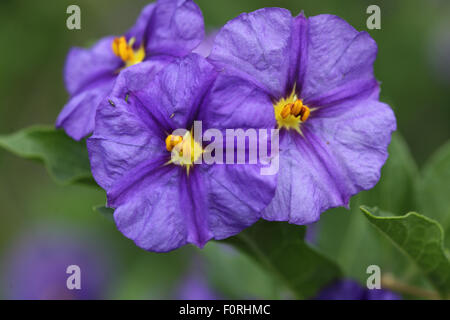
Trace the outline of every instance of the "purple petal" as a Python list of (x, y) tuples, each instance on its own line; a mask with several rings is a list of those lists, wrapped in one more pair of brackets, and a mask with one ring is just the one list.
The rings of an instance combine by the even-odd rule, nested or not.
[(213, 234), (215, 239), (219, 240), (227, 238), (236, 234), (255, 223), (260, 217), (260, 213), (267, 205), (274, 196), (276, 185), (276, 175), (266, 176), (261, 175), (259, 165), (220, 165), (204, 166), (204, 179), (208, 192), (208, 225)]
[[(186, 225), (187, 231), (187, 242), (194, 244), (201, 248), (214, 236), (209, 227), (209, 219), (210, 213), (207, 204), (209, 191), (202, 176), (195, 166), (189, 174), (189, 176), (185, 173), (181, 175), (180, 180), (179, 199), (177, 199), (176, 204), (179, 205), (179, 214), (181, 214)], [(184, 168), (180, 168), (180, 170), (187, 170)]]
[(169, 131), (180, 128), (189, 129), (203, 97), (215, 79), (217, 74), (213, 67), (202, 57), (196, 54), (191, 54), (183, 58), (179, 58), (165, 67), (155, 78), (151, 85), (135, 93), (137, 98), (145, 105), (149, 112), (155, 115), (165, 129)]
[[(198, 55), (193, 54), (169, 64), (163, 71), (154, 76), (152, 73), (153, 65), (146, 62), (128, 69), (121, 73), (113, 90), (117, 97), (112, 97), (104, 101), (98, 111), (96, 118), (96, 128), (93, 136), (88, 141), (92, 171), (97, 182), (108, 191), (116, 180), (122, 177), (145, 159), (150, 160), (163, 154), (169, 161), (171, 155), (167, 153), (164, 141), (170, 130), (187, 127), (176, 122), (185, 123), (192, 109), (196, 109), (205, 89), (215, 76), (212, 66), (204, 59)], [(132, 91), (144, 87), (141, 91)], [(174, 112), (174, 118), (169, 119)]]
[(110, 95), (118, 98), (125, 99), (130, 92), (135, 92), (139, 90), (142, 90), (149, 86), (158, 72), (164, 68), (168, 64), (175, 59), (167, 56), (159, 56), (135, 65), (129, 67), (122, 70), (117, 78), (113, 89)]
[(160, 55), (183, 56), (187, 54), (200, 44), (204, 36), (204, 27), (203, 16), (199, 7), (191, 0), (158, 0), (156, 7), (150, 23), (146, 41), (147, 41), (146, 48), (147, 53), (151, 55)]
[(309, 22), (302, 12), (301, 14), (294, 18), (292, 34), (292, 42), (290, 51), (291, 53), (290, 59), (289, 80), (289, 89), (296, 87), (300, 92), (303, 85), (304, 75), (306, 70), (308, 53), (307, 51), (308, 47), (308, 42)]
[(117, 208), (114, 215), (119, 230), (126, 236), (131, 239), (140, 247), (150, 251), (167, 252), (189, 243), (202, 247), (212, 238), (223, 239), (238, 233), (258, 220), (260, 211), (264, 208), (273, 195), (276, 176), (262, 177), (257, 166), (250, 166), (210, 166), (206, 168), (194, 167), (188, 177), (185, 172), (185, 168), (164, 165), (164, 159), (149, 161), (143, 161), (118, 180), (108, 192), (108, 205)]
[(375, 42), (367, 32), (359, 32), (341, 18), (331, 15), (320, 15), (309, 18), (309, 40), (307, 46), (307, 60), (305, 65), (299, 69), (299, 78), (303, 77), (300, 73), (304, 73), (304, 79), (301, 91), (302, 98), (306, 100), (317, 100), (320, 105), (320, 97), (324, 95), (329, 96), (329, 92), (334, 91), (339, 94), (339, 87), (347, 88), (353, 86), (353, 84), (363, 82), (370, 82), (374, 80), (373, 71), (373, 64), (375, 60), (377, 52), (377, 47)]
[(113, 79), (117, 70), (122, 66), (122, 62), (114, 53), (112, 49), (112, 44), (114, 37), (105, 37), (96, 43), (93, 47), (88, 49), (80, 48), (72, 48), (69, 53), (66, 60), (64, 72), (64, 78), (66, 87), (70, 95), (72, 96), (84, 90), (95, 82), (97, 82), (108, 79)]
[(307, 224), (319, 220), (320, 213), (332, 207), (347, 206), (350, 197), (360, 191), (372, 188), (379, 180), (381, 168), (388, 156), (387, 149), (392, 132), (396, 127), (395, 117), (391, 109), (386, 105), (375, 100), (347, 101), (341, 105), (335, 107), (339, 112), (330, 108), (327, 117), (325, 112), (319, 117), (311, 117), (303, 127), (304, 138), (295, 132), (283, 132), (280, 143), (281, 151), (280, 168), (277, 191), (274, 200), (263, 213), (263, 217), (268, 220), (287, 221), (297, 224)]
[(92, 132), (94, 128), (95, 120), (95, 115), (97, 108), (100, 103), (112, 89), (113, 85), (114, 79), (106, 79), (72, 97), (62, 110), (57, 119), (56, 124), (56, 128), (63, 128), (69, 136), (76, 140), (80, 140)]
[(219, 31), (215, 30), (208, 32), (208, 33), (198, 47), (193, 50), (193, 52), (198, 54), (204, 57), (208, 57), (211, 52), (214, 42), (216, 36), (218, 32)]
[[(374, 100), (366, 100), (353, 105), (348, 101), (329, 109), (320, 116), (309, 121), (310, 129), (319, 140), (329, 146), (331, 157), (335, 162), (340, 164), (342, 170), (349, 181), (353, 183), (358, 191), (370, 189), (378, 182), (381, 168), (388, 157), (387, 148), (391, 139), (391, 133), (396, 130), (396, 120), (392, 109), (384, 103)], [(335, 110), (339, 114), (334, 114)]]
[(188, 228), (185, 213), (180, 207), (180, 180), (184, 169), (171, 166), (164, 166), (164, 162), (156, 161), (145, 163), (135, 168), (130, 175), (118, 182), (117, 187), (108, 193), (109, 205), (117, 208), (113, 214), (118, 228), (125, 236), (133, 240), (139, 247), (156, 252), (166, 252), (177, 248), (187, 243), (188, 235)]
[(135, 38), (134, 48), (136, 49), (139, 48), (142, 43), (145, 39), (148, 31), (149, 24), (154, 13), (156, 5), (155, 3), (151, 3), (142, 10), (133, 27), (129, 29), (125, 36), (127, 40), (133, 37)]
[(325, 110), (324, 106), (325, 107), (329, 107), (338, 104), (347, 100), (358, 100), (366, 98), (370, 96), (374, 96), (374, 99), (378, 99), (378, 92), (375, 96), (373, 92), (378, 90), (378, 83), (374, 77), (369, 79), (359, 79), (350, 81), (342, 85), (331, 90), (315, 96), (303, 100), (305, 104), (311, 107), (316, 107)]
[[(96, 124), (95, 131), (92, 137), (87, 140), (87, 145), (90, 158), (92, 172), (95, 179), (101, 187), (108, 191), (115, 183), (128, 174), (128, 172), (146, 160), (166, 156), (164, 140), (165, 137), (155, 135), (153, 130), (149, 130), (156, 125), (150, 122), (149, 118), (141, 118), (137, 107), (131, 105), (120, 99), (111, 98), (110, 101), (105, 100), (100, 106), (96, 116)], [(113, 107), (110, 103), (114, 103)]]
[[(223, 239), (234, 235), (256, 222), (260, 217), (260, 213), (272, 199), (276, 188), (276, 175), (268, 176), (261, 175), (261, 165), (232, 165), (228, 164), (201, 167), (205, 174), (205, 183), (210, 194), (208, 206), (210, 212), (208, 216), (209, 226), (214, 235), (214, 239)], [(242, 78), (222, 73), (218, 77), (209, 93), (204, 99), (197, 118), (203, 121), (203, 128), (226, 129), (240, 128), (244, 130), (249, 128), (256, 129), (261, 128), (265, 129), (273, 127), (274, 121), (273, 106), (268, 94), (258, 87)]]
[(279, 8), (264, 8), (248, 14), (244, 13), (227, 23), (220, 31), (216, 38), (209, 60), (220, 68), (229, 70), (257, 84), (266, 90), (274, 97), (278, 98), (282, 96), (287, 89), (292, 40), (293, 18), (288, 10)]
[(188, 177), (183, 167), (164, 165), (164, 161), (151, 161), (144, 162), (131, 170), (128, 175), (119, 180), (108, 193), (108, 205), (117, 208), (114, 215), (119, 230), (126, 236), (134, 241), (139, 247), (156, 252), (167, 252), (188, 243), (203, 247), (213, 236), (209, 226), (209, 219), (210, 213), (207, 206), (209, 192), (202, 175), (195, 167)]
[(337, 194), (332, 185), (335, 177), (329, 177), (328, 172), (322, 166), (319, 159), (315, 156), (314, 151), (310, 149), (297, 133), (283, 131), (280, 135), (281, 140), (280, 151), (280, 168), (278, 174), (278, 182), (275, 195), (272, 201), (262, 213), (263, 218), (270, 221), (288, 221), (299, 225), (309, 224), (318, 220), (320, 213), (331, 204), (336, 205), (345, 200), (340, 198), (340, 194)]
[(274, 126), (275, 120), (273, 109), (273, 104), (267, 93), (253, 84), (239, 77), (222, 73), (218, 77), (209, 93), (205, 98), (199, 112), (198, 119), (202, 119), (204, 128), (226, 129), (239, 128), (246, 129), (251, 128), (255, 129), (260, 128), (270, 128)]

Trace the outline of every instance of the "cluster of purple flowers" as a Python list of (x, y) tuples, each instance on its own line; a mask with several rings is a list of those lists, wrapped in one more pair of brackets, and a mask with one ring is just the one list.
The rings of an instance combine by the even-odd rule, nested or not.
[[(261, 218), (304, 225), (317, 221), (323, 211), (333, 207), (348, 205), (350, 197), (362, 190), (370, 189), (378, 182), (381, 168), (388, 156), (387, 149), (396, 120), (390, 107), (379, 101), (379, 85), (374, 76), (373, 67), (377, 51), (376, 42), (365, 32), (359, 32), (339, 17), (328, 15), (307, 17), (302, 13), (295, 17), (285, 8), (267, 8), (239, 15), (205, 40), (202, 12), (192, 0), (160, 0), (144, 8), (135, 25), (123, 36), (103, 38), (90, 49), (71, 49), (65, 68), (65, 82), (71, 98), (58, 117), (57, 124), (76, 140), (89, 136), (87, 143), (93, 176), (107, 194), (108, 206), (115, 209), (114, 218), (120, 231), (143, 249), (159, 252), (169, 251), (189, 243), (202, 247), (208, 240), (225, 238), (235, 235)], [(187, 136), (171, 135), (177, 129), (192, 130), (194, 121), (201, 121), (204, 129), (212, 128), (222, 132), (228, 129), (279, 129), (279, 172), (275, 175), (260, 175), (261, 164), (195, 164), (172, 160), (175, 149), (181, 154), (185, 146), (206, 149)]]

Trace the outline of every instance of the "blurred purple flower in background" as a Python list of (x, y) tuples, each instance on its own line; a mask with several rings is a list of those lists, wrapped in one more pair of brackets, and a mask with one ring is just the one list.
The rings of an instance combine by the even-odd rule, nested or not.
[(402, 298), (394, 293), (390, 291), (379, 289), (371, 289), (363, 288), (360, 284), (353, 280), (348, 279), (344, 279), (337, 282), (327, 287), (320, 292), (315, 299), (318, 300), (398, 300)]
[(439, 79), (450, 85), (450, 23), (448, 19), (438, 23), (436, 27), (433, 28), (432, 33), (430, 37), (430, 44), (424, 47), (429, 51), (427, 52), (432, 69)]
[(313, 223), (308, 225), (305, 233), (305, 241), (313, 245), (316, 243), (317, 239), (318, 231), (319, 227), (317, 223)]
[[(106, 257), (104, 248), (98, 246), (97, 240), (87, 237), (85, 233), (74, 232), (72, 228), (52, 227), (30, 229), (25, 236), (16, 241), (10, 251), (2, 260), (3, 278), (1, 290), (7, 299), (23, 299), (28, 300), (43, 299), (102, 299), (107, 297), (107, 287), (111, 272), (111, 263)], [(66, 274), (67, 268), (72, 265), (77, 265), (81, 271), (81, 289), (68, 290), (67, 281), (71, 274)]]
[(206, 275), (205, 269), (202, 263), (199, 259), (195, 259), (192, 264), (189, 270), (187, 275), (183, 278), (177, 290), (176, 299), (181, 300), (220, 300), (220, 295), (216, 293), (208, 282)]
[(200, 44), (204, 36), (204, 26), (202, 13), (196, 4), (191, 0), (159, 0), (145, 7), (132, 28), (122, 37), (109, 36), (101, 39), (91, 49), (73, 48), (69, 53), (65, 64), (64, 77), (66, 87), (70, 95), (70, 99), (59, 115), (55, 125), (59, 128), (64, 128), (67, 134), (75, 140), (79, 140), (93, 132), (95, 121), (95, 112), (100, 103), (112, 89), (114, 82), (121, 70), (146, 61), (152, 65), (146, 72), (156, 72), (174, 57), (183, 56), (189, 53)]
[(245, 108), (264, 111), (270, 108), (272, 115), (272, 127), (280, 128), (280, 166), (276, 196), (262, 214), (263, 219), (274, 221), (288, 221), (295, 224), (308, 224), (318, 220), (322, 212), (332, 207), (347, 206), (350, 198), (358, 192), (372, 188), (380, 179), (380, 170), (388, 155), (387, 150), (391, 137), (391, 132), (396, 129), (396, 119), (390, 107), (378, 101), (379, 87), (373, 73), (373, 65), (377, 52), (377, 45), (367, 32), (359, 32), (342, 19), (332, 15), (320, 15), (307, 18), (302, 14), (294, 18), (288, 10), (280, 8), (265, 8), (249, 13), (245, 13), (228, 22), (217, 34), (212, 51), (208, 59), (228, 76), (228, 92), (239, 96), (238, 87), (245, 87), (253, 93)]

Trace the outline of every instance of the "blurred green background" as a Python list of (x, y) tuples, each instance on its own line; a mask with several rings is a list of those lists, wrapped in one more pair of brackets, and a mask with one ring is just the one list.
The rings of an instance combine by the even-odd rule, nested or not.
[[(379, 51), (375, 67), (376, 76), (382, 83), (381, 99), (391, 105), (398, 119), (398, 128), (405, 138), (417, 163), (421, 166), (435, 150), (450, 138), (450, 1), (400, 0), (381, 1), (281, 0), (196, 0), (203, 12), (207, 28), (213, 30), (238, 14), (269, 6), (286, 7), (295, 15), (303, 9), (307, 16), (326, 13), (339, 15), (359, 30), (368, 31), (378, 43)], [(8, 133), (36, 124), (52, 124), (68, 97), (63, 84), (62, 73), (65, 57), (71, 46), (87, 46), (103, 35), (114, 34), (119, 35), (130, 27), (141, 10), (149, 1), (139, 0), (29, 1), (23, 0), (1, 0), (0, 5), (0, 116), (0, 133)], [(58, 186), (51, 180), (42, 165), (20, 159), (0, 149), (0, 255), (3, 265), (7, 262), (3, 257), (20, 236), (44, 221), (70, 226), (95, 236), (106, 248), (114, 263), (114, 271), (106, 298), (172, 298), (179, 281), (190, 268), (193, 255), (199, 255), (199, 250), (189, 247), (170, 254), (157, 255), (145, 252), (123, 237), (111, 222), (91, 209), (94, 205), (105, 204), (104, 192), (88, 186)], [(204, 251), (212, 284), (225, 297), (279, 297), (280, 295), (270, 279), (244, 257), (222, 255), (210, 244)], [(81, 6), (82, 29), (71, 31), (66, 28), (66, 9), (71, 3)], [(366, 7), (375, 3), (381, 7), (381, 30), (367, 30), (366, 25)], [(228, 265), (241, 269), (242, 264), (251, 276), (237, 275), (229, 270)], [(0, 294), (7, 297), (7, 286), (1, 284)]]

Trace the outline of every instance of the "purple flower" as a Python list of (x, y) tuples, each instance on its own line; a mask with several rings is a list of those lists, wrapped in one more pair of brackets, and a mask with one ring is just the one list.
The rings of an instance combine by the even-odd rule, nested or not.
[(134, 66), (144, 61), (148, 61), (153, 67), (147, 72), (156, 72), (175, 57), (185, 55), (200, 44), (204, 35), (204, 29), (203, 18), (200, 10), (192, 0), (160, 0), (145, 7), (132, 28), (122, 37), (114, 37), (110, 36), (103, 38), (90, 49), (74, 48), (69, 52), (66, 62), (64, 73), (65, 84), (71, 98), (59, 115), (55, 126), (64, 129), (68, 135), (74, 139), (79, 140), (93, 132), (94, 127), (96, 110), (101, 101), (109, 94), (120, 71), (126, 68)]
[[(49, 299), (101, 299), (106, 298), (106, 289), (111, 265), (101, 253), (100, 247), (96, 249), (85, 238), (81, 240), (80, 236), (70, 230), (58, 231), (47, 227), (29, 231), (27, 236), (20, 238), (3, 260), (5, 270), (2, 289), (6, 294), (8, 299), (44, 300)], [(67, 280), (71, 275), (66, 273), (67, 268), (72, 265), (80, 266), (81, 276), (81, 289), (68, 290)]]
[(353, 280), (345, 279), (337, 282), (331, 285), (324, 289), (317, 295), (316, 300), (400, 300), (401, 298), (393, 292), (385, 290), (379, 289), (367, 289), (363, 288), (360, 284)]
[(218, 33), (209, 60), (236, 81), (230, 81), (227, 90), (239, 94), (236, 88), (244, 83), (258, 92), (260, 99), (253, 101), (254, 105), (247, 108), (266, 110), (270, 106), (273, 114), (271, 126), (280, 128), (280, 166), (276, 196), (262, 214), (264, 219), (278, 221), (286, 221), (297, 224), (308, 224), (318, 220), (321, 212), (333, 207), (348, 205), (350, 197), (360, 191), (372, 188), (379, 180), (381, 168), (388, 156), (387, 149), (392, 132), (396, 127), (396, 120), (389, 106), (378, 101), (379, 87), (373, 73), (373, 65), (377, 51), (376, 42), (365, 32), (359, 32), (339, 17), (330, 15), (321, 15), (307, 18), (302, 14), (293, 18), (288, 10), (277, 8), (265, 8), (248, 14), (244, 13), (227, 23)]
[(268, 128), (273, 118), (269, 110), (246, 108), (250, 101), (261, 98), (248, 84), (237, 79), (230, 82), (230, 78), (219, 76), (211, 64), (199, 55), (193, 53), (184, 58), (180, 58), (169, 64), (155, 76), (149, 76), (145, 62), (120, 74), (112, 94), (98, 109), (94, 134), (87, 142), (93, 175), (99, 185), (107, 192), (108, 206), (115, 208), (114, 217), (119, 230), (139, 246), (147, 250), (165, 252), (189, 243), (202, 247), (210, 239), (223, 239), (234, 235), (258, 220), (261, 212), (271, 200), (275, 192), (276, 176), (264, 176), (260, 174), (261, 165), (226, 165), (190, 164), (172, 157), (173, 151), (178, 152), (171, 143), (176, 142), (180, 145), (194, 146), (192, 163), (197, 160), (195, 148), (202, 150), (204, 146), (186, 136), (171, 135), (175, 129), (191, 130), (194, 121), (202, 121), (203, 131), (213, 128), (219, 130), (239, 128)]

